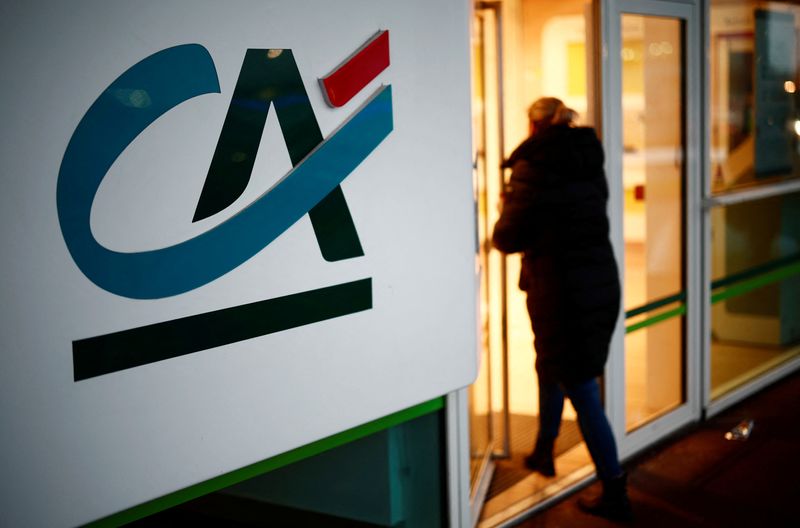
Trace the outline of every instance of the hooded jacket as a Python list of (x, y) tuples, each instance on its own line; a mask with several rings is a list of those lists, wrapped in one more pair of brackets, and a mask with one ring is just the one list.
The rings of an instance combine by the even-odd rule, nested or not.
[(523, 252), (519, 287), (528, 293), (527, 304), (535, 339), (537, 373), (546, 381), (569, 384), (585, 381), (601, 375), (608, 355), (609, 345), (620, 307), (620, 287), (617, 267), (609, 237), (609, 225), (606, 209), (608, 189), (603, 168), (604, 158), (602, 147), (592, 128), (553, 125), (527, 139), (513, 152), (506, 165), (513, 170), (505, 191), (502, 213), (494, 228), (493, 245), (504, 253)]

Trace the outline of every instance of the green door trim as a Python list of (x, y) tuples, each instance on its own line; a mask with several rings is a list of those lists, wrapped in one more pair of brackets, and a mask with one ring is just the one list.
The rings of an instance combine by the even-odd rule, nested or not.
[(116, 527), (129, 523), (257, 476), (329, 450), (430, 413), (443, 409), (446, 404), (443, 396), (319, 440), (264, 460), (174, 492), (90, 523), (84, 526), (93, 528), (106, 527)]

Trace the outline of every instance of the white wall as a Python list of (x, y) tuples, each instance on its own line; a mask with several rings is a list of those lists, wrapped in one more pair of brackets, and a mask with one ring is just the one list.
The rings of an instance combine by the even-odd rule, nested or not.
[[(22, 1), (5, 1), (0, 8), (0, 113), (3, 117), (0, 144), (0, 299), (3, 305), (0, 321), (0, 526), (68, 526), (86, 523), (465, 386), (475, 375), (474, 215), (470, 152), (468, 1), (289, 1), (192, 2)], [(334, 263), (322, 260), (307, 215), (244, 264), (211, 283), (183, 294), (155, 300), (133, 300), (102, 290), (83, 275), (67, 251), (56, 213), (56, 183), (65, 149), (82, 116), (105, 88), (130, 66), (160, 50), (192, 42), (206, 47), (216, 66), (222, 93), (199, 96), (176, 107), (143, 132), (117, 160), (101, 186), (92, 215), (93, 234), (104, 245), (122, 251), (152, 250), (192, 238), (246, 207), (291, 168), (274, 113), (269, 117), (250, 188), (229, 210), (196, 225), (190, 222), (247, 48), (292, 48), (324, 137), (328, 137), (383, 84), (392, 84), (394, 130), (342, 184), (366, 256)], [(373, 308), (359, 313), (77, 382), (73, 380), (72, 341), (368, 277), (372, 278)], [(381, 28), (390, 30), (391, 66), (343, 108), (327, 108), (317, 82)]]

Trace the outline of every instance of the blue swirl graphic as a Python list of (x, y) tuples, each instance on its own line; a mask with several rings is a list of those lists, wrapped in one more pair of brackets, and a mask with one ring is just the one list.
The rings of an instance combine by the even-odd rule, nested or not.
[(115, 160), (142, 131), (159, 117), (182, 102), (203, 94), (220, 92), (215, 66), (207, 50), (200, 45), (191, 44), (170, 48), (149, 56), (126, 71), (107, 88), (90, 107), (73, 134), (62, 161), (57, 184), (57, 210), (63, 238), (77, 266), (94, 284), (114, 294), (137, 299), (156, 299), (184, 293), (215, 280), (251, 258), (303, 216), (338, 185), (386, 138), (393, 128), (391, 86), (382, 87), (372, 99), (289, 173), (272, 189), (235, 216), (196, 237), (163, 249), (133, 253), (110, 251), (95, 240), (90, 227), (91, 207), (100, 184)]

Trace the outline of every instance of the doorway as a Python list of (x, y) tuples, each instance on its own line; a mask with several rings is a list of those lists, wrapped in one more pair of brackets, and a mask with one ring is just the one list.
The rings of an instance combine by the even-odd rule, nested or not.
[(505, 256), (491, 247), (491, 231), (499, 215), (498, 199), (508, 175), (499, 165), (528, 134), (527, 108), (538, 96), (557, 95), (580, 114), (579, 125), (595, 125), (596, 65), (594, 38), (595, 4), (590, 0), (569, 0), (556, 3), (538, 0), (508, 0), (501, 2), (476, 2), (473, 20), (473, 108), (474, 167), (479, 249), (476, 259), (480, 274), (481, 366), (477, 382), (469, 390), (471, 450), (471, 505), (480, 526), (493, 526), (505, 522), (591, 475), (591, 463), (582, 441), (571, 404), (566, 405), (561, 431), (555, 448), (557, 477), (550, 479), (525, 469), (523, 459), (532, 449), (538, 432), (538, 387), (534, 367), (533, 335), (523, 293), (518, 287), (520, 255)]
[(609, 211), (614, 245), (625, 295), (604, 379), (605, 406), (624, 459), (700, 416), (700, 210), (697, 206), (700, 189), (700, 48), (698, 7), (682, 2), (612, 0), (607, 2), (588, 0), (506, 0), (475, 3), (473, 26), (474, 77), (473, 106), (475, 178), (481, 294), (481, 366), (478, 382), (470, 390), (473, 478), (472, 509), (480, 526), (501, 525), (546, 504), (551, 498), (592, 477), (593, 467), (575, 422), (574, 409), (567, 405), (556, 451), (557, 476), (551, 480), (527, 471), (522, 460), (532, 450), (538, 430), (538, 390), (534, 367), (535, 355), (524, 293), (517, 288), (520, 255), (504, 256), (490, 247), (491, 230), (498, 217), (498, 194), (508, 176), (499, 165), (528, 134), (527, 108), (537, 97), (556, 96), (579, 113), (578, 125), (595, 127), (604, 143), (610, 192)]

